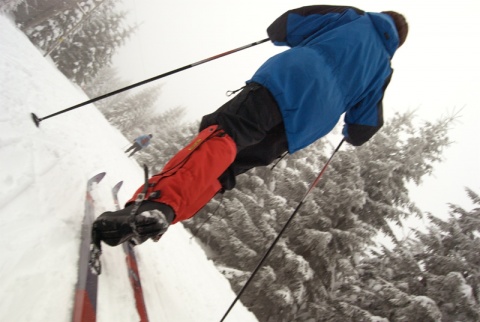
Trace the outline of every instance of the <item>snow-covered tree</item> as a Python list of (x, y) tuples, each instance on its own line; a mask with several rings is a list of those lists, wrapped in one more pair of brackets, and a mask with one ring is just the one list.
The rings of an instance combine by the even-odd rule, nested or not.
[[(130, 83), (119, 76), (117, 70), (110, 66), (106, 66), (97, 73), (95, 77), (91, 79), (82, 86), (82, 88), (89, 97), (93, 99), (108, 93), (130, 85)], [(110, 117), (108, 114), (111, 106), (114, 106), (121, 103), (128, 96), (133, 92), (130, 91), (127, 91), (120, 93), (98, 101), (94, 103), (96, 107), (100, 109), (105, 116), (109, 119)]]
[(471, 211), (467, 211), (457, 206), (451, 205), (450, 218), (444, 221), (430, 215), (427, 232), (416, 231), (416, 235), (403, 240), (392, 250), (385, 248), (372, 257), (364, 258), (358, 266), (360, 279), (348, 286), (349, 290), (343, 292), (344, 301), (351, 303), (386, 317), (391, 321), (445, 321), (480, 321), (480, 309), (479, 294), (480, 288), (480, 206), (480, 198), (472, 190), (466, 190), (476, 207)]
[(16, 22), (21, 25), (22, 28), (29, 29), (43, 24), (61, 13), (73, 10), (82, 6), (89, 5), (93, 2), (90, 1), (80, 0), (23, 0), (16, 9), (15, 16)]
[(424, 287), (421, 291), (434, 300), (438, 304), (443, 315), (442, 321), (480, 321), (480, 199), (479, 195), (467, 188), (467, 193), (475, 206), (473, 210), (467, 211), (457, 205), (450, 205), (450, 217), (446, 222), (432, 215), (428, 215), (431, 223), (428, 233), (416, 232), (422, 252), (417, 252), (415, 257), (423, 269)]
[(24, 0), (4, 0), (0, 2), (0, 12), (10, 12), (16, 9)]
[(400, 224), (401, 219), (412, 214), (420, 215), (420, 211), (409, 199), (407, 183), (420, 184), (423, 177), (432, 173), (434, 163), (441, 161), (443, 149), (450, 144), (447, 133), (448, 126), (455, 118), (448, 117), (435, 122), (426, 122), (417, 128), (413, 124), (414, 119), (411, 114), (398, 115), (398, 113), (383, 130), (374, 136), (370, 143), (355, 150), (362, 165), (361, 175), (365, 185), (365, 190), (368, 195), (365, 204), (358, 212), (362, 220), (383, 231), (388, 235), (393, 236), (387, 221)]
[(51, 57), (59, 69), (68, 77), (81, 86), (96, 76), (101, 69), (110, 63), (116, 49), (121, 46), (128, 37), (135, 31), (136, 27), (126, 26), (125, 21), (126, 13), (117, 9), (113, 0), (95, 0), (71, 1), (43, 1), (28, 3), (18, 9), (16, 16), (17, 22), (34, 44)]

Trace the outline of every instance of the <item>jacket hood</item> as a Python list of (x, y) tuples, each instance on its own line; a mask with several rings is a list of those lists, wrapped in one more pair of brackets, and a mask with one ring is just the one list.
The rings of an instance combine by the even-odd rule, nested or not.
[(394, 22), (392, 18), (386, 14), (378, 13), (374, 13), (368, 12), (370, 13), (365, 13), (369, 16), (373, 23), (384, 44), (384, 45), (391, 57), (392, 57), (399, 46), (399, 37)]

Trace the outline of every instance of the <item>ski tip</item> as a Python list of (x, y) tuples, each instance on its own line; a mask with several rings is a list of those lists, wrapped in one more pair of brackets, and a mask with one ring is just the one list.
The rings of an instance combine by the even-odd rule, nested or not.
[(40, 123), (42, 119), (38, 117), (37, 117), (35, 113), (31, 113), (31, 115), (32, 119), (35, 124), (38, 129), (40, 124)]
[(113, 188), (114, 191), (118, 191), (121, 187), (123, 184), (123, 180), (121, 181), (119, 181)]
[(88, 182), (90, 183), (88, 184), (98, 183), (105, 177), (106, 173), (107, 172), (102, 172), (98, 173), (90, 178)]
[(106, 173), (107, 172), (102, 172), (98, 174), (95, 177), (97, 183), (99, 182), (105, 177)]

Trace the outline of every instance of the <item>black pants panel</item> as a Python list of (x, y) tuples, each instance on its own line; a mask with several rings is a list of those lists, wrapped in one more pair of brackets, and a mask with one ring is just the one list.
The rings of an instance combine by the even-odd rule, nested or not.
[(223, 188), (227, 190), (232, 189), (235, 185), (235, 176), (245, 172), (254, 167), (268, 165), (288, 150), (288, 146), (282, 116), (275, 99), (266, 88), (256, 83), (250, 83), (235, 97), (213, 113), (203, 117), (200, 127), (200, 131), (213, 124), (217, 124), (231, 136), (237, 145), (237, 155), (232, 165), (219, 178)]

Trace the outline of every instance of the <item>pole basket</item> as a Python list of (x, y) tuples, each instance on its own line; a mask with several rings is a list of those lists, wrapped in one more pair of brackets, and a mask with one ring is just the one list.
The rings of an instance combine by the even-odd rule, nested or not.
[(35, 124), (37, 128), (38, 128), (41, 121), (41, 118), (37, 117), (35, 113), (31, 113), (31, 118), (32, 116), (33, 121)]

